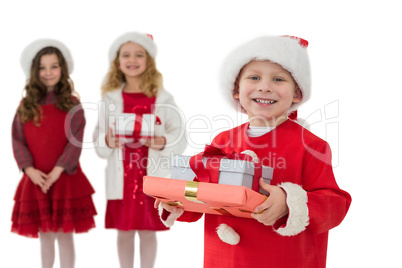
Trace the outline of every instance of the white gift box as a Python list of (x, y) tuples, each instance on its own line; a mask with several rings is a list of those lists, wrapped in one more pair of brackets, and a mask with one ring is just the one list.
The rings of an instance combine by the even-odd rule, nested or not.
[[(135, 123), (136, 117), (137, 115), (133, 113), (122, 113), (115, 116), (111, 116), (109, 119), (110, 125), (113, 129), (116, 136), (124, 136), (128, 138), (133, 138), (133, 134)], [(154, 114), (142, 114), (141, 127), (140, 136), (143, 137), (150, 136), (154, 136), (155, 123), (156, 119)]]
[[(234, 185), (241, 186), (245, 186), (252, 189), (254, 174), (254, 169), (255, 165), (254, 162), (251, 162), (243, 160), (234, 160), (226, 158), (222, 158), (220, 162), (219, 171), (219, 184)], [(178, 179), (182, 180), (191, 181), (196, 177), (196, 175), (190, 166), (189, 161), (191, 157), (183, 155), (173, 155), (172, 159), (171, 168), (171, 177), (174, 179)], [(273, 174), (273, 168), (266, 166), (262, 166), (262, 177), (266, 183), (270, 184)], [(205, 167), (207, 158), (203, 156), (203, 163)], [(264, 194), (269, 194), (266, 192), (260, 188), (260, 192)], [(255, 178), (258, 180), (260, 178)]]
[[(173, 154), (171, 161), (171, 178), (176, 179), (191, 181), (194, 179), (195, 175), (194, 171), (190, 168), (189, 159), (190, 161), (190, 156), (181, 155), (177, 155)], [(204, 158), (203, 161), (204, 163)]]

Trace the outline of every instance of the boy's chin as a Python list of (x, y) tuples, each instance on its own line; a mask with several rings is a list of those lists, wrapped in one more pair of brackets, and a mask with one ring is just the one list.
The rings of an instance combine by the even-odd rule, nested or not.
[(260, 115), (254, 115), (248, 118), (251, 126), (268, 127), (275, 127), (287, 120), (287, 115), (276, 116)]

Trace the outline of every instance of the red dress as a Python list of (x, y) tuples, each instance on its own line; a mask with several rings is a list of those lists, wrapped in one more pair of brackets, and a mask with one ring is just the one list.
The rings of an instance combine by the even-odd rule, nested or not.
[[(108, 200), (107, 204), (105, 224), (105, 228), (114, 228), (125, 231), (132, 230), (150, 230), (155, 231), (168, 230), (159, 218), (158, 212), (154, 207), (154, 203), (155, 199), (144, 194), (143, 189), (143, 176), (147, 175), (146, 173), (148, 153), (148, 147), (144, 146), (137, 146), (137, 144), (129, 144), (124, 147), (123, 151), (124, 161), (123, 159), (124, 175), (124, 191), (122, 200)], [(124, 104), (123, 113), (133, 113), (134, 107), (140, 107), (144, 113), (153, 113), (152, 107), (155, 102), (155, 98), (150, 98), (141, 93), (123, 93), (123, 102)]]
[[(43, 193), (39, 186), (33, 184), (29, 177), (24, 174), (17, 188), (14, 199), (15, 203), (12, 216), (12, 231), (21, 235), (29, 237), (38, 237), (38, 232), (86, 232), (90, 229), (95, 227), (93, 216), (97, 214), (91, 196), (95, 192), (78, 164), (75, 174), (70, 174), (63, 172), (59, 178), (51, 187), (47, 194)], [(59, 110), (54, 104), (48, 104), (46, 105), (41, 105), (43, 117), (40, 121), (40, 126), (35, 126), (32, 121), (23, 124), (23, 129), (26, 142), (33, 159), (33, 166), (38, 169), (47, 174), (52, 170), (69, 141), (66, 136), (64, 125), (67, 112)]]

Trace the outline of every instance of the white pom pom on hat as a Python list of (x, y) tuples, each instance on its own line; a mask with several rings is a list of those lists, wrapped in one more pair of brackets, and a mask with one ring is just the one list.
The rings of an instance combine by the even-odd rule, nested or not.
[(116, 57), (117, 53), (122, 45), (128, 42), (132, 42), (140, 45), (149, 53), (151, 57), (155, 58), (157, 51), (156, 44), (154, 43), (152, 35), (136, 32), (128, 32), (120, 36), (114, 41), (110, 47), (109, 52), (109, 62), (113, 62), (113, 61)]
[(46, 47), (55, 47), (60, 50), (67, 63), (68, 72), (71, 74), (73, 70), (73, 60), (70, 52), (68, 48), (61, 42), (57, 40), (53, 39), (38, 39), (27, 46), (23, 51), (21, 55), (20, 63), (23, 70), (27, 79), (29, 78), (32, 61), (36, 55), (39, 51)]
[(302, 92), (303, 97), (301, 102), (293, 105), (289, 108), (289, 113), (297, 110), (300, 105), (304, 103), (310, 98), (311, 90), (311, 79), (309, 57), (307, 51), (308, 42), (304, 39), (292, 36), (264, 36), (252, 40), (244, 44), (233, 51), (227, 56), (222, 65), (220, 78), (221, 82), (221, 86), (224, 91), (225, 96), (237, 110), (239, 102), (233, 98), (233, 93), (235, 82), (242, 68), (252, 60), (267, 60), (279, 64), (285, 69), (290, 72)]

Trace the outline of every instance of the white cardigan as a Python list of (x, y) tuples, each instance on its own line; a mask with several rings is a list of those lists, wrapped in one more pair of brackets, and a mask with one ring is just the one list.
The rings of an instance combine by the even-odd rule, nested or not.
[[(166, 138), (166, 145), (162, 151), (149, 149), (148, 154), (147, 175), (161, 177), (170, 177), (170, 168), (171, 156), (173, 153), (178, 154), (182, 153), (185, 149), (187, 145), (184, 116), (183, 112), (176, 106), (172, 95), (163, 89), (160, 89), (156, 98), (154, 111), (156, 116), (160, 118), (161, 124), (155, 126), (155, 136), (162, 136)], [(100, 103), (98, 123), (93, 135), (97, 154), (102, 158), (107, 158), (106, 177), (106, 196), (108, 200), (123, 199), (124, 174), (122, 150), (117, 148), (109, 148), (106, 144), (105, 137), (108, 130), (109, 122), (109, 118), (118, 114), (123, 113), (123, 105), (122, 88), (105, 94), (104, 98)]]

